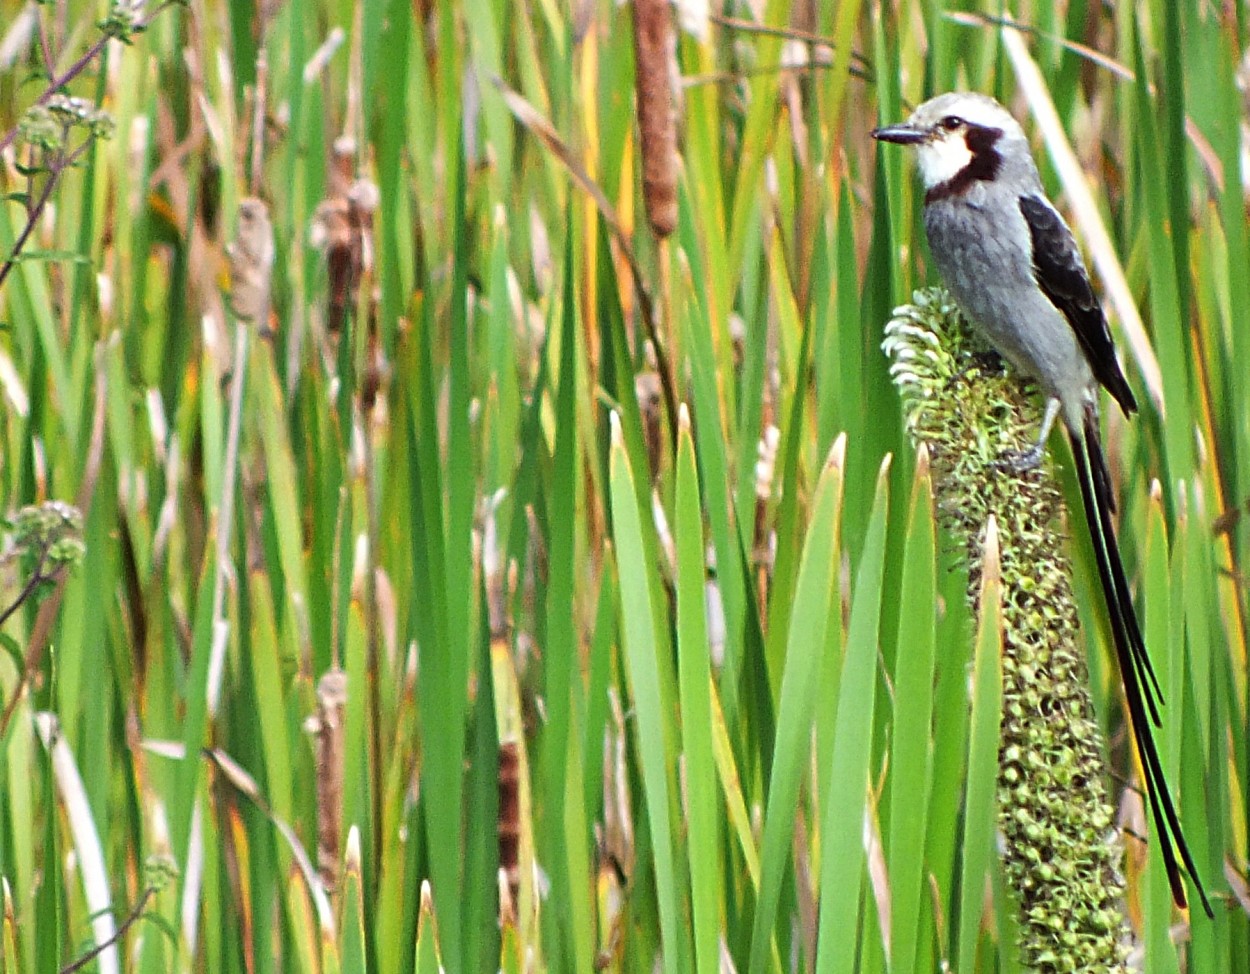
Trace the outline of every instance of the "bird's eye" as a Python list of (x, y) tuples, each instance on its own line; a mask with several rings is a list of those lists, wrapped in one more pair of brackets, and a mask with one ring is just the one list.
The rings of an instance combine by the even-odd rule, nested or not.
[(939, 123), (942, 128), (952, 131), (961, 128), (964, 124), (964, 120), (958, 116), (950, 115), (943, 118)]

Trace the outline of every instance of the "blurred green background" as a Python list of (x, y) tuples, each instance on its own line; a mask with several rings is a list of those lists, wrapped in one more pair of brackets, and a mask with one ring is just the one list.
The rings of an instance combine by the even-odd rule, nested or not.
[[(112, 118), (113, 136), (75, 124), (59, 151), (19, 138), (4, 150), (0, 257), (10, 253), (55, 167), (59, 176), (0, 295), (0, 512), (58, 499), (81, 507), (83, 562), (53, 575), (3, 623), (0, 856), (3, 971), (61, 970), (134, 920), (86, 969), (109, 971), (853, 971), (1019, 971), (1013, 912), (977, 802), (990, 800), (996, 762), (972, 748), (968, 690), (974, 628), (952, 542), (936, 529), (879, 344), (892, 308), (935, 277), (926, 264), (918, 190), (903, 152), (878, 152), (867, 131), (956, 86), (996, 94), (1027, 124), (1048, 189), (1095, 257), (1099, 290), (1126, 285), (1110, 316), (1142, 413), (1130, 424), (1105, 409), (1125, 558), (1156, 661), (1172, 675), (1162, 751), (1217, 918), (1173, 916), (1160, 863), (1130, 834), (1125, 867), (1137, 958), (1147, 971), (1248, 971), (1246, 557), (1250, 549), (1250, 278), (1244, 138), (1250, 5), (1199, 0), (997, 6), (761, 0), (678, 4), (678, 226), (657, 242), (642, 210), (631, 6), (610, 0), (194, 1), (138, 13), (148, 29), (101, 46), (68, 87)], [(0, 2), (0, 131), (7, 131), (100, 37), (107, 4)], [(1145, 830), (1092, 564), (1075, 545), (1094, 694), (1130, 830)], [(1054, 161), (1073, 149), (1095, 203), (1077, 210)], [(0, 612), (15, 601), (33, 569), (29, 555), (0, 564)], [(1019, 34), (982, 18), (1009, 13), (1031, 29)]]

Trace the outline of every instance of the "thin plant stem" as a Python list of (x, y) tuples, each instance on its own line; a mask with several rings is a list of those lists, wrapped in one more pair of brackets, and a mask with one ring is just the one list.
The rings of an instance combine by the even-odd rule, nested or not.
[(120, 942), (127, 932), (144, 914), (148, 903), (157, 891), (155, 887), (147, 886), (139, 900), (111, 937), (100, 943), (68, 965), (60, 969), (59, 974), (72, 974), (84, 968), (107, 949)]
[(91, 136), (68, 155), (63, 157), (51, 168), (48, 179), (36, 203), (28, 212), (27, 222), (20, 233), (10, 255), (0, 267), (0, 289), (4, 285), (49, 200), (62, 173), (76, 163), (94, 143), (95, 137)]
[[(91, 62), (102, 52), (113, 35), (106, 33), (100, 37), (68, 68), (60, 75), (53, 78), (33, 103), (32, 107), (46, 104), (56, 93), (82, 73)], [(179, 0), (165, 0), (146, 19), (135, 25), (133, 33), (139, 33), (146, 29), (165, 9), (176, 4)], [(16, 125), (0, 139), (0, 154), (16, 139), (19, 130)], [(44, 32), (41, 23), (40, 34), (45, 64), (51, 63)]]

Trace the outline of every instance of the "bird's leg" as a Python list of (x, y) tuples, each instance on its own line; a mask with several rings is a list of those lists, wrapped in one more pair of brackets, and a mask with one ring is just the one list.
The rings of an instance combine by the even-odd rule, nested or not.
[(996, 462), (996, 466), (1014, 473), (1022, 473), (1034, 469), (1040, 464), (1044, 454), (1046, 443), (1060, 408), (1060, 400), (1056, 397), (1051, 397), (1047, 402), (1039, 437), (1034, 446), (1026, 450), (1005, 452)]

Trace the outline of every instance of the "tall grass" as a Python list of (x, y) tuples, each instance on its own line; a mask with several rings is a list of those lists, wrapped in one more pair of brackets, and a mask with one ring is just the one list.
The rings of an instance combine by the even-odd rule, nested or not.
[[(877, 156), (868, 129), (953, 86), (996, 92), (1024, 119), (1053, 100), (1060, 130), (1031, 129), (1047, 186), (1066, 210), (1058, 152), (1069, 139), (1098, 203), (1073, 224), (1104, 223), (1112, 247), (1097, 258), (1124, 279), (1145, 329), (1120, 343), (1144, 410), (1131, 424), (1106, 409), (1125, 559), (1168, 699), (1162, 749), (1217, 917), (1178, 923), (1142, 816), (1089, 553), (1073, 531), (1095, 700), (1109, 740), (1127, 843), (1128, 907), (1148, 971), (1250, 969), (1245, 903), (1247, 785), (1246, 506), (1250, 493), (1250, 252), (1235, 75), (1250, 29), (1244, 6), (1189, 3), (1023, 5), (1042, 91), (1020, 86), (1024, 63), (995, 24), (926, 2), (732, 5), (678, 33), (680, 170), (674, 234), (657, 242), (645, 217), (635, 115), (630, 7), (603, 0), (252, 3), (194, 0), (164, 11), (128, 45), (109, 41), (70, 88), (111, 114), (116, 133), (64, 170), (0, 296), (0, 511), (61, 499), (81, 508), (83, 559), (30, 596), (0, 629), (0, 702), (11, 711), (0, 736), (0, 969), (24, 973), (63, 969), (121, 932), (88, 963), (105, 971), (848, 971), (1017, 970), (1013, 912), (986, 828), (994, 779), (992, 619), (969, 619), (950, 541), (934, 531), (926, 466), (911, 454), (879, 344), (891, 308), (934, 275), (926, 262), (915, 181), (900, 153)], [(96, 43), (100, 4), (0, 2), (0, 130), (15, 126), (47, 82)], [(240, 276), (239, 201), (251, 195), (265, 202), (275, 245), (267, 315), (248, 322), (229, 297)], [(19, 140), (3, 160), (0, 256), (12, 251), (28, 215), (27, 151)], [(0, 565), (0, 612), (15, 599), (31, 568), (20, 556)]]

